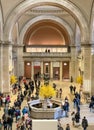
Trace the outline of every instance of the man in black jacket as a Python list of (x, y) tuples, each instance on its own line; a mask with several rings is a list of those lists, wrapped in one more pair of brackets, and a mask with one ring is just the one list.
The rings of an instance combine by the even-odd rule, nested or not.
[(84, 117), (82, 120), (82, 124), (83, 130), (87, 130), (88, 124), (88, 122), (85, 116)]

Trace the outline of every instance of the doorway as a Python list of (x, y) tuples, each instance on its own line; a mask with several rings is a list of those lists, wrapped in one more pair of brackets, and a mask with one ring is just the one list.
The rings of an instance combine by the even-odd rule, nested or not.
[(31, 62), (29, 61), (25, 61), (24, 64), (24, 75), (27, 79), (31, 79)]

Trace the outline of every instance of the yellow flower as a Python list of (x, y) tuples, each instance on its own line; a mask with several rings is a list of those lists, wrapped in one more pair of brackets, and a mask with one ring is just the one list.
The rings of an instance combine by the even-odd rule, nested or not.
[(17, 81), (17, 77), (13, 75), (11, 75), (10, 78), (10, 84), (15, 84)]
[(82, 76), (78, 76), (77, 79), (77, 83), (82, 84), (83, 84), (83, 77)]
[(45, 85), (41, 87), (39, 93), (40, 96), (44, 98), (48, 98), (53, 97), (56, 93), (56, 92), (52, 86), (48, 85), (47, 86)]

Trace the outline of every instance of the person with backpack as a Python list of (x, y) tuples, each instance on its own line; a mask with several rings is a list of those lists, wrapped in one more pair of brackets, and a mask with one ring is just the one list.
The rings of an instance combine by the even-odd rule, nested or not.
[(88, 122), (85, 116), (84, 117), (82, 120), (82, 124), (83, 130), (87, 130), (88, 124)]

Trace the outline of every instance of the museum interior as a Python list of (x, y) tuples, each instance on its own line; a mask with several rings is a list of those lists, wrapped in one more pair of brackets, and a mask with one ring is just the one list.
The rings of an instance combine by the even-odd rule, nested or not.
[[(63, 96), (68, 96), (70, 103), (73, 99), (73, 95), (70, 94), (69, 86), (71, 85), (76, 86), (77, 90), (83, 93), (83, 97), (82, 101), (84, 106), (81, 106), (82, 119), (85, 113), (89, 113), (86, 116), (90, 125), (87, 130), (91, 129), (93, 130), (94, 126), (94, 115), (89, 111), (88, 102), (90, 102), (90, 98), (94, 93), (94, 15), (94, 0), (0, 0), (0, 93), (7, 94), (11, 95), (12, 99), (11, 100), (11, 104), (14, 102), (15, 98), (19, 92), (15, 94), (12, 93), (12, 86), (10, 82), (11, 76), (16, 76), (18, 80), (22, 77), (28, 82), (30, 80), (35, 81), (37, 77), (39, 81), (43, 84), (45, 75), (49, 77), (49, 81), (51, 85), (55, 84), (58, 89), (62, 89), (63, 93), (61, 97), (53, 97), (57, 102), (57, 98), (60, 101), (66, 97)], [(41, 130), (47, 127), (47, 130), (57, 130), (56, 126), (57, 122), (50, 122), (44, 121), (44, 126), (40, 127), (36, 120), (31, 130)], [(72, 130), (76, 130), (80, 128), (76, 127), (73, 127), (71, 121), (71, 113), (68, 118), (62, 116), (61, 121), (62, 127), (69, 123)], [(36, 128), (36, 122), (41, 129)], [(16, 130), (16, 123), (14, 123), (14, 130)], [(25, 100), (21, 107), (25, 105), (26, 101)], [(64, 119), (66, 118), (66, 123)], [(3, 108), (0, 109), (3, 111)], [(73, 110), (71, 107), (71, 111)]]

